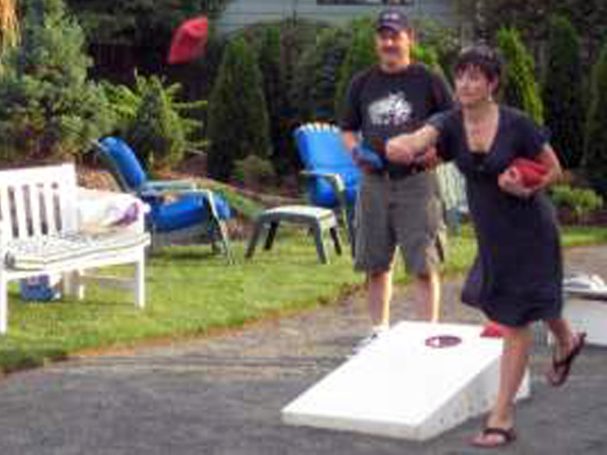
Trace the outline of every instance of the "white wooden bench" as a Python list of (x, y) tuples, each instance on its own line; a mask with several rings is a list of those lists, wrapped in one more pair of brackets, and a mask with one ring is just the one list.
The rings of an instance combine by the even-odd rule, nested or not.
[[(143, 308), (145, 304), (145, 249), (149, 242), (149, 235), (145, 232), (143, 211), (130, 229), (115, 229), (102, 232), (88, 233), (80, 230), (78, 212), (78, 195), (83, 193), (78, 190), (74, 164), (6, 170), (0, 172), (0, 334), (6, 334), (8, 327), (8, 283), (12, 281), (48, 274), (60, 274), (63, 278), (63, 290), (65, 294), (82, 298), (84, 294), (84, 284), (88, 282), (124, 287), (134, 292), (136, 307)], [(135, 264), (134, 278), (123, 278), (86, 275), (83, 271), (121, 264)]]

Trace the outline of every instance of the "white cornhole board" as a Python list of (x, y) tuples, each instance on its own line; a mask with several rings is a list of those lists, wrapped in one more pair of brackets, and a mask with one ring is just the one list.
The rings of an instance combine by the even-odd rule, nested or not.
[[(586, 290), (582, 291), (578, 290), (564, 292), (567, 298), (563, 311), (563, 316), (571, 325), (574, 331), (579, 332), (586, 332), (587, 336), (586, 341), (590, 344), (601, 346), (607, 346), (607, 289), (603, 290)], [(551, 343), (554, 341), (550, 338)]]
[[(496, 396), (499, 376), (499, 363), (502, 347), (501, 339), (479, 337), (483, 327), (477, 326), (402, 322), (366, 349), (349, 360), (283, 409), (282, 418), (287, 424), (357, 432), (422, 441), (434, 437), (473, 417), (488, 411)], [(429, 337), (451, 335), (461, 338), (461, 343), (453, 347), (435, 348), (425, 345)], [(527, 398), (530, 394), (528, 373), (517, 398)]]

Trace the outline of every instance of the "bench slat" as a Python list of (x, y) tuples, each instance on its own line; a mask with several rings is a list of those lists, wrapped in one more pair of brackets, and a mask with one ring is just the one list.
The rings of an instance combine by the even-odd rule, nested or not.
[(57, 228), (55, 212), (54, 192), (53, 183), (49, 182), (50, 183), (43, 183), (44, 216), (47, 227), (47, 234), (52, 235), (58, 232)]
[(22, 184), (17, 184), (12, 187), (13, 201), (16, 214), (16, 232), (17, 238), (26, 238), (28, 235), (28, 230), (26, 213), (25, 198), (25, 186)]
[(2, 220), (1, 224), (0, 224), (2, 232), (2, 241), (9, 241), (13, 239), (12, 224), (12, 215), (10, 206), (9, 202), (8, 191), (8, 186), (0, 186), (0, 208)]
[(30, 199), (31, 217), (33, 234), (36, 238), (42, 235), (42, 228), (40, 212), (40, 184), (36, 182), (30, 186)]

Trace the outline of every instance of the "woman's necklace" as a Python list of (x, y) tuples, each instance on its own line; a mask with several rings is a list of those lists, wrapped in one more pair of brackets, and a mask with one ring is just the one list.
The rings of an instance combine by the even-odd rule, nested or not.
[(474, 119), (469, 116), (464, 116), (465, 127), (469, 149), (474, 152), (483, 153), (488, 153), (491, 147), (497, 133), (498, 121), (498, 109), (492, 109), (485, 114)]

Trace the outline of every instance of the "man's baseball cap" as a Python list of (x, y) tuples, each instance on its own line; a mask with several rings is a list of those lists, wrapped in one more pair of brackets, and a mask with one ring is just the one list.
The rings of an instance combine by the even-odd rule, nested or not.
[(410, 29), (410, 25), (409, 21), (407, 17), (402, 11), (395, 9), (387, 9), (382, 11), (379, 15), (376, 25), (376, 30), (379, 31), (383, 29), (389, 29), (396, 32), (400, 32), (405, 31)]

